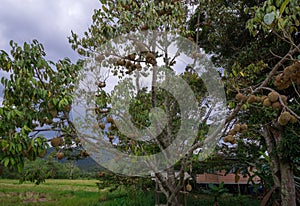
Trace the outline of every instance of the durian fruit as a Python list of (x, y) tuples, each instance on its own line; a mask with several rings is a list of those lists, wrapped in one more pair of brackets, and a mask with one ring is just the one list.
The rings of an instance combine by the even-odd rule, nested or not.
[(265, 100), (263, 102), (263, 106), (268, 107), (272, 105), (272, 102), (268, 99), (270, 98), (265, 98)]
[(54, 118), (58, 116), (58, 113), (56, 109), (53, 109), (48, 112), (50, 113), (53, 118), (54, 116)]
[(232, 144), (236, 144), (237, 142), (238, 141), (234, 138), (230, 143)]
[(281, 104), (278, 100), (277, 102), (273, 102), (271, 106), (272, 106), (273, 109), (281, 109)]
[(224, 143), (229, 142), (228, 136), (227, 136), (223, 138), (223, 141), (226, 142)]
[(277, 101), (279, 97), (279, 94), (276, 92), (270, 92), (268, 95), (269, 100), (272, 102), (272, 103)]
[(230, 135), (234, 135), (238, 133), (236, 131), (232, 129), (233, 130), (230, 130), (228, 134)]
[(52, 138), (50, 142), (53, 147), (56, 147), (64, 145), (62, 144), (64, 143), (62, 138), (60, 137), (54, 137), (56, 138)]
[(107, 116), (107, 121), (108, 123), (112, 123), (113, 125), (114, 121), (113, 119), (110, 115), (108, 118)]
[(138, 71), (141, 71), (142, 69), (142, 67), (140, 63), (139, 62), (136, 66)]
[(297, 76), (296, 84), (300, 85), (300, 71), (298, 71)]
[(291, 115), (290, 121), (293, 125), (294, 124), (298, 121), (296, 117), (293, 115)]
[(43, 122), (49, 125), (53, 123), (53, 120), (48, 118), (49, 117), (44, 117), (43, 120)]
[(99, 88), (102, 88), (106, 87), (106, 82), (102, 81), (104, 82), (99, 82), (98, 85)]
[(228, 135), (224, 137), (223, 140), (225, 143), (229, 143), (228, 142), (232, 144), (235, 144), (237, 142), (234, 136), (232, 135)]
[(293, 64), (295, 69), (294, 68), (294, 72), (290, 79), (291, 79), (292, 82), (298, 84), (299, 84), (300, 80), (299, 81), (300, 77), (300, 63), (296, 64), (297, 63)]
[(275, 78), (274, 84), (277, 88), (278, 87), (283, 83), (283, 77), (282, 79), (283, 74), (278, 74)]
[(240, 132), (241, 128), (241, 125), (239, 124), (235, 124), (233, 128), (234, 131), (239, 132)]
[(263, 97), (257, 96), (256, 95), (255, 102), (260, 103), (261, 102), (261, 98)]
[(67, 105), (64, 107), (64, 111), (69, 112), (71, 111), (71, 105)]
[(145, 25), (143, 25), (140, 27), (141, 31), (144, 31), (149, 29), (149, 27), (146, 23)]
[(287, 97), (284, 95), (280, 95), (280, 97), (284, 103), (285, 104), (287, 104)]
[(122, 6), (125, 10), (129, 11), (131, 8), (132, 7), (128, 4), (122, 4)]
[(300, 63), (298, 62), (296, 62), (291, 65), (285, 68), (283, 72), (284, 74), (285, 75), (289, 77), (290, 79), (294, 80), (295, 76), (297, 76), (297, 74), (300, 70)]
[(117, 128), (115, 124), (112, 124), (108, 129), (111, 131), (118, 129)]
[(240, 126), (241, 128), (242, 133), (243, 132), (248, 130), (248, 125), (244, 123), (245, 124), (243, 124)]
[(108, 50), (107, 49), (104, 53), (105, 57), (109, 57), (111, 54), (112, 53)]
[(275, 82), (274, 80), (274, 84), (279, 90), (283, 90), (287, 88), (291, 85), (291, 81), (289, 77), (283, 73), (279, 74), (276, 77)]
[(130, 69), (133, 71), (137, 69), (137, 65), (135, 64), (133, 64)]
[(134, 59), (135, 61), (136, 55), (137, 54), (132, 53), (134, 54), (129, 54), (128, 57), (128, 59), (133, 61)]
[(98, 126), (100, 127), (100, 129), (104, 130), (105, 128), (105, 124), (100, 123)]
[(243, 95), (245, 94), (239, 93), (235, 96), (235, 99), (240, 102), (243, 102), (247, 100), (247, 96)]
[(227, 135), (227, 138), (228, 142), (231, 142), (235, 139), (233, 135)]
[(290, 120), (292, 115), (288, 112), (286, 111), (284, 112), (280, 115), (278, 119), (278, 123), (283, 126), (287, 125)]
[(121, 66), (125, 66), (126, 62), (124, 59), (118, 59), (116, 63), (117, 65)]
[(105, 58), (106, 57), (102, 54), (100, 54), (96, 56), (95, 59), (97, 61), (101, 63)]
[(146, 62), (148, 63), (152, 63), (152, 61), (155, 61), (155, 55), (151, 52), (149, 52), (147, 53), (145, 59), (146, 57)]
[(260, 97), (261, 103), (265, 102), (264, 101), (267, 97), (268, 96), (264, 95)]
[(130, 61), (126, 61), (125, 66), (128, 70), (132, 65), (132, 62)]
[(248, 103), (251, 104), (255, 102), (256, 102), (256, 96), (254, 95), (250, 95), (248, 99), (247, 100)]
[(292, 83), (293, 82), (297, 84), (299, 84), (300, 82), (300, 62), (296, 62), (291, 65), (285, 68), (283, 72), (281, 74), (277, 75), (275, 80), (274, 84), (278, 89), (282, 90), (288, 88)]
[(46, 156), (47, 152), (47, 150), (45, 149), (43, 150), (42, 151), (38, 153), (38, 155), (40, 158), (44, 158)]
[(57, 159), (60, 160), (64, 158), (64, 153), (62, 152), (58, 152), (56, 155)]
[(84, 158), (89, 156), (88, 152), (85, 150), (84, 150), (80, 152), (80, 156)]
[(189, 193), (192, 189), (192, 186), (189, 184), (186, 185), (186, 189)]

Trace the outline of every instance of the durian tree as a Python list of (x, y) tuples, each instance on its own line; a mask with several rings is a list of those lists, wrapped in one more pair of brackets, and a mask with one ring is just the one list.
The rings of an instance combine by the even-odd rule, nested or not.
[[(194, 29), (201, 29), (200, 35), (192, 37), (200, 39), (200, 44), (206, 51), (215, 53), (214, 59), (217, 64), (224, 68), (224, 79), (226, 86), (229, 107), (231, 111), (227, 119), (226, 131), (224, 135), (223, 141), (238, 145), (236, 149), (238, 151), (240, 145), (260, 144), (259, 151), (249, 149), (243, 163), (250, 167), (254, 162), (249, 164), (249, 160), (259, 152), (263, 156), (266, 152), (265, 160), (269, 160), (273, 183), (271, 190), (262, 201), (262, 205), (266, 205), (271, 193), (280, 196), (274, 201), (281, 205), (297, 205), (297, 198), (295, 185), (294, 174), (299, 174), (299, 119), (300, 115), (299, 98), (300, 63), (299, 18), (299, 1), (284, 0), (280, 1), (249, 1), (245, 0), (227, 1), (215, 1), (200, 2), (190, 26)], [(241, 126), (247, 124), (248, 131), (242, 131)], [(200, 24), (195, 23), (200, 19)]]
[[(109, 79), (99, 77), (94, 83), (97, 87), (94, 100), (94, 110), (97, 121), (93, 129), (99, 130), (104, 133), (104, 138), (119, 150), (127, 154), (139, 156), (153, 155), (169, 147), (173, 143), (181, 123), (179, 104), (172, 95), (157, 86), (159, 82), (159, 77), (158, 63), (162, 62), (167, 71), (175, 72), (174, 66), (180, 53), (171, 56), (168, 52), (168, 48), (172, 41), (165, 37), (170, 34), (179, 35), (187, 39), (193, 32), (187, 29), (188, 22), (195, 2), (191, 1), (137, 1), (133, 0), (123, 1), (103, 1), (100, 9), (95, 10), (93, 17), (93, 23), (83, 37), (79, 38), (77, 34), (73, 33), (69, 40), (74, 50), (89, 59), (86, 66), (97, 65), (100, 69), (110, 64), (109, 75), (120, 78), (118, 84), (109, 92), (105, 91)], [(207, 89), (198, 73), (187, 65), (178, 76), (186, 81), (194, 93), (199, 107), (204, 107), (203, 114), (207, 117), (199, 121), (194, 129), (197, 133), (191, 147), (180, 159), (179, 176), (175, 177), (174, 165), (154, 174), (160, 190), (166, 197), (168, 205), (179, 205), (179, 198), (180, 192), (185, 186), (184, 172), (190, 170), (193, 151), (202, 147), (208, 130), (207, 120), (211, 115), (212, 100), (207, 99)], [(161, 130), (157, 136), (147, 133), (153, 140), (135, 140), (136, 133), (123, 134), (117, 123), (127, 115), (110, 114), (112, 110), (124, 111), (123, 105), (129, 105), (129, 118), (127, 123), (132, 122), (135, 127), (140, 128), (150, 127), (151, 118), (160, 120), (159, 115), (155, 113), (150, 116), (151, 109), (159, 107), (165, 111), (166, 124), (164, 128), (159, 128), (160, 124), (155, 125), (157, 131)], [(146, 88), (135, 82), (122, 88), (122, 82), (132, 74), (136, 79), (152, 75), (152, 85)], [(127, 48), (127, 53), (120, 55), (118, 51), (111, 46), (110, 42), (117, 42), (120, 36), (124, 36), (126, 40), (132, 41)], [(180, 52), (195, 58), (202, 58), (206, 55), (189, 47)], [(113, 96), (119, 96), (123, 100), (123, 104), (111, 106)], [(135, 35), (146, 37), (154, 31), (149, 42), (138, 41)], [(163, 38), (155, 36), (155, 32), (162, 34)], [(139, 88), (137, 93), (132, 92), (132, 88)], [(109, 49), (105, 49), (102, 45), (110, 45)], [(188, 104), (191, 100), (186, 98), (184, 103)], [(186, 188), (191, 191), (191, 184)], [(178, 92), (181, 85), (177, 84)], [(215, 114), (222, 116), (222, 112)], [(130, 52), (133, 47), (135, 52)], [(92, 66), (88, 70), (95, 69)], [(93, 76), (98, 75), (92, 72)], [(209, 76), (209, 72), (205, 75)], [(203, 106), (206, 102), (207, 106)]]
[[(1, 77), (1, 82), (4, 87), (4, 95), (2, 105), (0, 108), (0, 163), (3, 167), (17, 168), (20, 173), (23, 168), (25, 159), (34, 160), (38, 157), (44, 157), (50, 145), (56, 148), (57, 151), (56, 156), (59, 160), (65, 157), (71, 158), (82, 157), (82, 146), (75, 133), (69, 113), (71, 109), (72, 101), (71, 93), (74, 88), (75, 82), (75, 77), (80, 68), (80, 63), (74, 64), (67, 58), (66, 58), (55, 63), (46, 59), (46, 54), (44, 50), (43, 45), (36, 40), (31, 43), (24, 43), (23, 47), (12, 41), (10, 42), (11, 48), (10, 55), (1, 49), (0, 54), (0, 70), (8, 75)], [(45, 138), (45, 131), (55, 136), (51, 139)]]

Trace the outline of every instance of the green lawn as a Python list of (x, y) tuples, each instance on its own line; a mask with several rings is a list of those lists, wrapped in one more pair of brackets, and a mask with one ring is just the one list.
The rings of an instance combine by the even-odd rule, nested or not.
[(46, 180), (44, 184), (36, 185), (28, 182), (21, 184), (19, 184), (18, 180), (12, 180), (0, 179), (0, 206), (21, 205), (40, 205), (47, 206), (62, 205), (71, 206), (92, 205), (96, 204), (99, 200), (100, 193), (98, 189), (96, 184), (97, 180)]

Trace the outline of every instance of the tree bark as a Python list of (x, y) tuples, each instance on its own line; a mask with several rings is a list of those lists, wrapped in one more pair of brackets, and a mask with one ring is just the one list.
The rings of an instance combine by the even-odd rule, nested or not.
[(266, 142), (267, 148), (268, 154), (269, 152), (271, 170), (274, 182), (274, 188), (280, 188), (281, 206), (296, 206), (296, 193), (294, 175), (293, 169), (290, 163), (283, 159), (279, 153), (275, 152), (276, 148), (280, 143), (283, 137), (281, 131), (266, 124), (263, 128), (263, 136)]
[(263, 136), (265, 140), (266, 144), (267, 151), (270, 158), (270, 166), (275, 188), (280, 188), (280, 175), (279, 177), (280, 172), (279, 159), (276, 153), (275, 152), (276, 146), (276, 142), (272, 135), (271, 131), (270, 130), (270, 126), (266, 125), (263, 128)]
[(280, 163), (281, 179), (281, 196), (282, 206), (296, 206), (296, 195), (295, 184), (293, 168), (291, 167), (289, 163), (281, 161)]

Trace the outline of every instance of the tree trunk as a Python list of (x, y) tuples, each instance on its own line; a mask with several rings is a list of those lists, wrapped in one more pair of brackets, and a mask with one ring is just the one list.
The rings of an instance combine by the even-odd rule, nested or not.
[(281, 162), (280, 164), (281, 178), (281, 196), (282, 206), (296, 206), (296, 197), (295, 184), (293, 168), (291, 167), (289, 163), (285, 162)]
[(285, 160), (281, 158), (281, 155), (275, 151), (277, 147), (280, 143), (283, 137), (281, 131), (270, 126), (264, 126), (263, 131), (263, 135), (266, 142), (267, 150), (269, 154), (270, 160), (270, 165), (273, 178), (274, 182), (274, 187), (280, 189), (281, 203), (282, 206), (296, 206), (296, 193), (294, 175), (293, 169), (290, 163)]
[(171, 190), (169, 192), (169, 197), (167, 201), (167, 205), (170, 206), (176, 206), (180, 205), (179, 196), (179, 192), (177, 188), (176, 178), (175, 175), (174, 168), (172, 167), (167, 170), (168, 180), (168, 182), (171, 187)]

